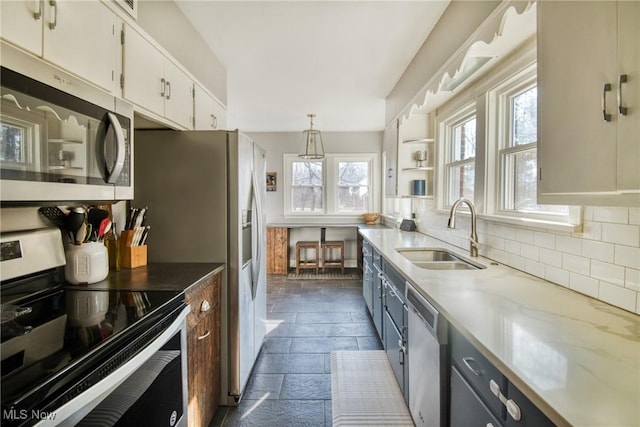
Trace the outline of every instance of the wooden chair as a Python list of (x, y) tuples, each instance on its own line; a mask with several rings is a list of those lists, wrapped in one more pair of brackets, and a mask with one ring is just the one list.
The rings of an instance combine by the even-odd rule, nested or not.
[[(300, 269), (315, 269), (317, 275), (319, 268), (319, 243), (316, 241), (298, 241), (296, 244), (296, 275), (298, 275)], [(311, 249), (314, 250), (314, 258), (307, 257), (307, 251)]]
[[(323, 273), (326, 272), (326, 268), (331, 268), (333, 267), (341, 269), (341, 273), (344, 274), (345, 245), (344, 241), (322, 241), (323, 268)], [(340, 254), (338, 258), (331, 258), (332, 250), (339, 250)]]

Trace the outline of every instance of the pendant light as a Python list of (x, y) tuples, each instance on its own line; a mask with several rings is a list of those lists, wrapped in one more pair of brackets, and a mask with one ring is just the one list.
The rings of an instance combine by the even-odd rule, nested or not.
[(316, 129), (313, 129), (313, 118), (317, 115), (313, 114), (306, 114), (310, 119), (310, 128), (303, 131), (303, 143), (305, 147), (304, 153), (300, 154), (299, 153), (299, 157), (305, 159), (321, 159), (325, 156), (323, 143), (320, 131)]

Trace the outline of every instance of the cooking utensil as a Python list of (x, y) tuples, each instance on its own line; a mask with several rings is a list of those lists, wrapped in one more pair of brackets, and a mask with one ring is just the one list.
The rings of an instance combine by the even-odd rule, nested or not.
[(89, 225), (84, 223), (82, 223), (82, 224), (75, 234), (75, 240), (77, 245), (84, 243), (88, 235), (90, 235), (89, 229)]
[[(78, 238), (79, 237), (78, 233), (85, 224), (86, 214), (86, 210), (82, 207), (73, 208), (67, 217), (67, 228), (73, 237), (72, 242), (77, 244), (81, 243), (84, 238), (85, 234), (83, 234), (83, 239), (79, 241)], [(86, 226), (85, 229), (82, 233), (86, 233)]]
[(40, 207), (38, 210), (39, 214), (44, 217), (56, 226), (62, 229), (67, 229), (67, 216), (61, 209), (56, 206), (50, 207)]
[(110, 218), (104, 218), (100, 223), (97, 233), (97, 237), (99, 240), (103, 240), (102, 239), (107, 232), (111, 229), (112, 224), (111, 220), (108, 219)]

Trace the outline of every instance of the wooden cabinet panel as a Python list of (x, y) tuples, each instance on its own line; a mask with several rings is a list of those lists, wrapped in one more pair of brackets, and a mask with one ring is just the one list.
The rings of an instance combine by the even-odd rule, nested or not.
[(185, 300), (190, 305), (191, 311), (187, 318), (188, 386), (188, 425), (195, 427), (208, 426), (214, 415), (220, 400), (220, 336), (221, 332), (220, 299), (221, 273), (219, 273), (186, 293)]
[(267, 227), (267, 274), (287, 274), (289, 265), (288, 266), (289, 260), (289, 237), (288, 228), (284, 227)]

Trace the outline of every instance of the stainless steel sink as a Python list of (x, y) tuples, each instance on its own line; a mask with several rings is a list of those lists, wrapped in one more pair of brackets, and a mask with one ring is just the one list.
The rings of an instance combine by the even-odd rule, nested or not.
[(419, 268), (435, 270), (466, 270), (483, 269), (487, 267), (468, 260), (441, 248), (424, 248), (408, 247), (406, 248), (399, 248), (395, 250)]

